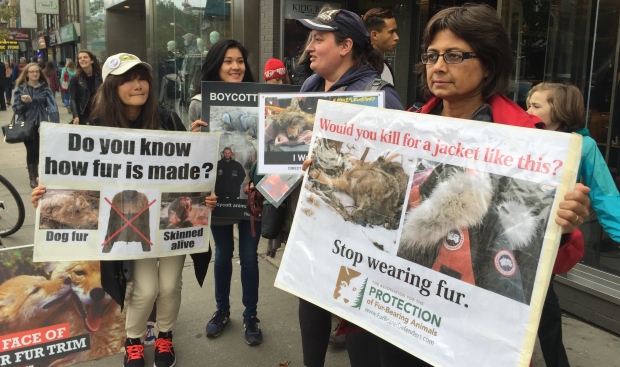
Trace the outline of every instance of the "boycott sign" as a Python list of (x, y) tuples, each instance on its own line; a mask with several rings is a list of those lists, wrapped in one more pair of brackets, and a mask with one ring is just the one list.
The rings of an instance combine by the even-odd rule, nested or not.
[(47, 123), (41, 125), (41, 169), (40, 182), (47, 187), (37, 209), (37, 227), (35, 231), (35, 261), (70, 260), (103, 260), (157, 257), (203, 252), (208, 251), (210, 212), (203, 202), (214, 189), (219, 135), (164, 131), (121, 129), (102, 127), (67, 126)]
[(527, 366), (530, 360), (541, 310), (562, 231), (554, 221), (560, 199), (574, 185), (581, 152), (581, 137), (576, 135), (330, 102), (319, 100), (310, 151), (313, 162), (305, 176), (293, 226), (275, 285), (346, 319), (430, 363), (439, 366), (474, 366), (483, 360), (489, 366)]

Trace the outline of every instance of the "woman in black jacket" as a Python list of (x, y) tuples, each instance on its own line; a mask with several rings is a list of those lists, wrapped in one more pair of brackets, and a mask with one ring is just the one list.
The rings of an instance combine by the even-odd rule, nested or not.
[(73, 117), (73, 124), (85, 124), (89, 118), (93, 107), (93, 100), (96, 92), (103, 82), (102, 77), (102, 68), (94, 54), (87, 50), (81, 50), (78, 55), (78, 64), (76, 74), (71, 80), (69, 88), (70, 98), (70, 107)]
[[(4, 62), (0, 62), (0, 92), (5, 90), (5, 89), (9, 84), (10, 82), (6, 76), (6, 70)], [(6, 105), (7, 101), (5, 99), (4, 93), (0, 93), (0, 111), (5, 111), (7, 110)]]

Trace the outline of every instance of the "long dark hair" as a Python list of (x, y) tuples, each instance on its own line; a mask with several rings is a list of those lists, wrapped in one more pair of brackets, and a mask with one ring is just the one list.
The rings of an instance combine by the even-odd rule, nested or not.
[(194, 89), (196, 94), (201, 94), (201, 81), (221, 81), (219, 74), (222, 65), (224, 61), (225, 55), (228, 49), (235, 48), (239, 49), (243, 57), (246, 68), (242, 82), (255, 82), (248, 63), (248, 50), (239, 42), (232, 39), (222, 39), (212, 45), (205, 58), (200, 74), (200, 78), (196, 78), (194, 81)]
[[(79, 58), (79, 54), (82, 53), (86, 53), (93, 62), (92, 67), (95, 72), (100, 75), (102, 75), (102, 68), (98, 60), (94, 54), (91, 51), (87, 50), (80, 50), (78, 53), (78, 60)], [(77, 62), (76, 71), (77, 69), (76, 74), (78, 77), (78, 82), (81, 77), (81, 74), (83, 70), (79, 62)]]
[(108, 75), (94, 97), (94, 107), (90, 117), (92, 119), (100, 118), (102, 126), (126, 128), (130, 128), (130, 122), (124, 111), (124, 105), (118, 95), (118, 90), (119, 86), (126, 82), (131, 81), (138, 77), (140, 77), (148, 82), (149, 86), (149, 93), (146, 103), (142, 106), (140, 114), (142, 118), (142, 129), (148, 129), (157, 130), (160, 126), (158, 107), (156, 95), (152, 77), (150, 72), (144, 65), (137, 65), (121, 75)]

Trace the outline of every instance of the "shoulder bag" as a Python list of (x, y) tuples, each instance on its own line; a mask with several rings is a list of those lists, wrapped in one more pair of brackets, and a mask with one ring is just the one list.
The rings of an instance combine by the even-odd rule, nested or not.
[(16, 114), (14, 114), (10, 123), (7, 125), (2, 126), (2, 130), (4, 137), (5, 142), (10, 143), (22, 143), (33, 138), (36, 130), (35, 124), (24, 120), (20, 122), (16, 122)]

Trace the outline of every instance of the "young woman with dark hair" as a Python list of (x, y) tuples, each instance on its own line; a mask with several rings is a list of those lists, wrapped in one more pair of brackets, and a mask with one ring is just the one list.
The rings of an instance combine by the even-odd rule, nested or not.
[(87, 50), (81, 50), (78, 54), (78, 63), (76, 73), (76, 77), (72, 78), (69, 88), (70, 100), (70, 106), (73, 117), (73, 124), (86, 124), (92, 110), (94, 97), (97, 90), (102, 83), (102, 69), (95, 55), (91, 52)]
[[(218, 337), (223, 331), (230, 319), (230, 287), (232, 275), (232, 260), (234, 248), (234, 239), (233, 235), (234, 225), (238, 225), (239, 255), (241, 268), (242, 302), (245, 307), (243, 315), (245, 341), (250, 346), (262, 344), (262, 332), (259, 325), (260, 320), (256, 317), (257, 312), (259, 276), (257, 248), (260, 237), (261, 221), (254, 221), (255, 235), (253, 236), (250, 221), (221, 218), (213, 218), (211, 227), (216, 249), (215, 254), (214, 268), (216, 305), (217, 309), (206, 326), (206, 336), (213, 338)], [(251, 71), (247, 64), (248, 50), (236, 40), (224, 39), (213, 44), (204, 61), (200, 78), (195, 84), (195, 89), (198, 94), (192, 98), (189, 110), (189, 119), (194, 121), (191, 126), (194, 132), (200, 131), (200, 126), (207, 126), (206, 118), (201, 118), (202, 103), (201, 94), (201, 81), (245, 82), (254, 82)], [(218, 180), (229, 178), (241, 169), (245, 176), (245, 170), (232, 158), (230, 149), (224, 149), (222, 158), (218, 163)], [(215, 194), (219, 196), (227, 196), (222, 192), (218, 191), (218, 184)]]
[[(325, 5), (315, 19), (306, 19), (297, 21), (300, 25), (310, 30), (309, 39), (305, 48), (311, 68), (315, 73), (306, 79), (301, 88), (301, 92), (329, 92), (338, 90), (355, 91), (364, 91), (373, 80), (379, 79), (384, 66), (383, 55), (371, 45), (370, 37), (360, 17), (355, 13), (345, 10), (335, 10)], [(308, 367), (323, 367), (332, 328), (331, 313), (312, 303), (299, 298), (299, 320), (302, 338), (304, 365)], [(382, 89), (385, 93), (385, 108), (403, 110), (399, 96), (392, 85), (388, 84)], [(349, 342), (349, 334), (347, 334), (347, 347), (357, 342)], [(347, 323), (349, 327), (359, 329), (354, 325)], [(367, 336), (367, 332), (357, 334)]]
[[(181, 301), (182, 277), (185, 255), (179, 255), (157, 258), (151, 258), (129, 261), (101, 261), (101, 281), (103, 289), (120, 305), (126, 307), (126, 333), (124, 367), (145, 367), (143, 340), (145, 329), (154, 304), (156, 304), (156, 328), (159, 332), (154, 347), (154, 366), (163, 367), (175, 366), (176, 358), (172, 342), (172, 330), (177, 319)], [(139, 129), (185, 131), (185, 127), (176, 113), (158, 107), (151, 74), (151, 66), (132, 54), (122, 53), (108, 57), (103, 70), (103, 83), (98, 93), (90, 124), (98, 126)], [(210, 251), (205, 253), (192, 254), (198, 282), (202, 284), (211, 255)], [(125, 299), (126, 281), (125, 274), (129, 263), (132, 268), (133, 293), (130, 298)], [(31, 200), (35, 207), (45, 191), (44, 185), (33, 189)], [(205, 198), (206, 206), (213, 210), (216, 204), (215, 194)]]

